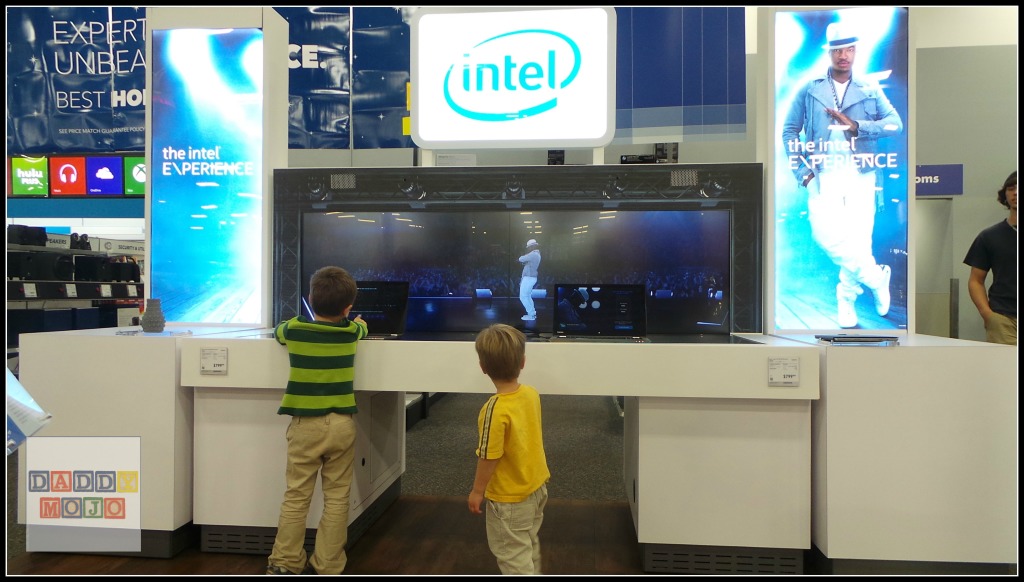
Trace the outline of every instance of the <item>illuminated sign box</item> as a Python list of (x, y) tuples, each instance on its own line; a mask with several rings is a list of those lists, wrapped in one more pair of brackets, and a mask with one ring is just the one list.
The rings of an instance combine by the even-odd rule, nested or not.
[(50, 173), (53, 178), (50, 185), (50, 194), (54, 196), (84, 196), (86, 192), (86, 164), (84, 156), (60, 156), (50, 158), (49, 163)]
[(411, 25), (411, 136), (417, 146), (430, 149), (461, 148), (497, 148), (604, 147), (614, 137), (616, 15), (613, 7), (549, 9), (454, 9), (425, 7), (414, 13)]
[(123, 162), (121, 156), (89, 156), (85, 158), (86, 166), (86, 194), (94, 196), (120, 196), (124, 194), (123, 171)]
[(145, 186), (147, 178), (147, 169), (144, 157), (138, 157), (130, 156), (124, 158), (123, 170), (124, 180), (124, 194), (127, 196), (143, 196), (145, 193)]
[(12, 196), (28, 196), (47, 197), (49, 189), (49, 174), (46, 157), (35, 158), (27, 157), (12, 157), (10, 161), (10, 178), (11, 182), (9, 191)]

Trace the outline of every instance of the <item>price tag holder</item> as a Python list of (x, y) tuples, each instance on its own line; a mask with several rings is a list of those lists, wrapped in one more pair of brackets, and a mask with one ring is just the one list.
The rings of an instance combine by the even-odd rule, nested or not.
[(67, 298), (78, 298), (76, 284), (69, 283), (65, 285), (65, 292)]
[(100, 295), (104, 298), (108, 298), (112, 297), (112, 290), (111, 285), (107, 284), (100, 284)]
[(200, 348), (200, 375), (227, 375), (228, 371), (228, 350), (225, 346), (221, 348)]
[(133, 298), (138, 296), (137, 295), (137, 287), (134, 285), (127, 285), (127, 292), (128, 296)]
[(23, 283), (23, 289), (24, 297), (27, 299), (33, 299), (38, 297), (35, 283)]
[(798, 357), (788, 357), (784, 358), (768, 358), (768, 387), (799, 387), (800, 383), (800, 369)]

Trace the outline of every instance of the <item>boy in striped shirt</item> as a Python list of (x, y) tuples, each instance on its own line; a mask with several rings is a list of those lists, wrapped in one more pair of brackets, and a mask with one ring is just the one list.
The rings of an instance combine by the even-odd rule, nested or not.
[[(268, 561), (267, 574), (339, 574), (345, 569), (350, 484), (352, 477), (356, 428), (353, 416), (357, 411), (353, 382), (356, 348), (359, 340), (367, 335), (367, 323), (359, 316), (348, 320), (357, 292), (356, 281), (341, 267), (328, 266), (318, 270), (311, 278), (309, 302), (314, 315), (313, 321), (301, 315), (280, 323), (275, 330), (276, 340), (288, 348), (290, 367), (289, 379), (278, 413), (293, 416), (286, 432), (287, 446), (286, 488), (275, 543)], [(307, 516), (319, 470), (325, 506), (317, 529), (314, 554), (308, 561), (304, 546)]]
[(469, 511), (478, 515), (486, 498), (486, 529), (489, 548), (495, 556), (501, 573), (507, 575), (541, 574), (541, 554), (538, 534), (548, 496), (546, 484), (550, 477), (543, 445), (540, 398), (536, 388), (518, 383), (518, 377), (525, 364), (526, 335), (509, 325), (495, 324), (479, 332), (475, 344), (481, 368), (494, 384), (496, 392), (481, 409), (478, 419), (479, 440), (476, 452), (478, 460), (473, 488), (468, 498)]

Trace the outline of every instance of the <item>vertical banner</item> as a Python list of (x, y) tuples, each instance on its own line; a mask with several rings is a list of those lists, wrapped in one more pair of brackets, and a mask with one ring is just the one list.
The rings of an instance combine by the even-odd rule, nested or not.
[(263, 32), (258, 29), (179, 29), (153, 31), (152, 119), (151, 178), (151, 297), (160, 298), (167, 322), (256, 323), (261, 321), (262, 232), (264, 185), (262, 163), (263, 141)]
[(908, 39), (907, 8), (871, 7), (828, 11), (778, 12), (775, 23), (775, 257), (775, 330), (907, 330), (908, 276), (907, 272), (908, 206)]

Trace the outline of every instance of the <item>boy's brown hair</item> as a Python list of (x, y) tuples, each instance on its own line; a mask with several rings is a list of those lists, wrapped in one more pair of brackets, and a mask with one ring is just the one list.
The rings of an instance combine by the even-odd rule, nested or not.
[(516, 380), (524, 366), (525, 356), (526, 337), (522, 332), (515, 328), (506, 324), (493, 324), (480, 332), (475, 341), (475, 346), (482, 370), (493, 380), (504, 381)]
[(316, 271), (312, 276), (310, 282), (310, 307), (315, 314), (325, 317), (336, 317), (341, 316), (346, 308), (353, 305), (357, 292), (357, 283), (345, 269), (334, 266), (326, 266)]

